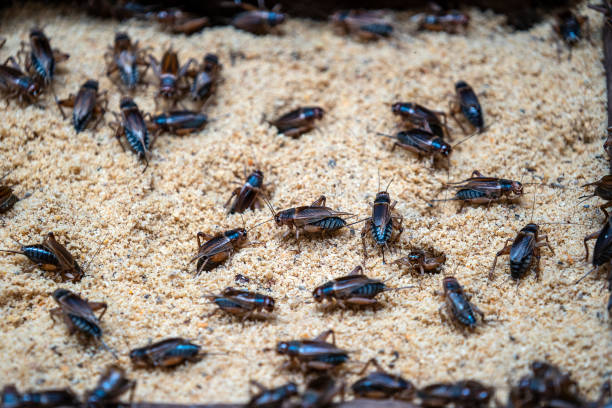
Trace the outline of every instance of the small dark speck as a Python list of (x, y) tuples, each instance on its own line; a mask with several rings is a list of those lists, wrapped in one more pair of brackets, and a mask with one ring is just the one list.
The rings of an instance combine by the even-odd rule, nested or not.
[(552, 188), (556, 188), (563, 189), (565, 188), (565, 186), (559, 183), (550, 183), (550, 185)]
[(78, 363), (77, 366), (79, 368), (83, 368), (83, 363)]
[(204, 196), (208, 193), (207, 192), (203, 190), (202, 192), (202, 196)]
[[(202, 389), (202, 385), (200, 384), (196, 384), (196, 388), (198, 389)], [(203, 377), (206, 377), (206, 373), (203, 373)]]
[(144, 299), (148, 299), (150, 296), (150, 294), (145, 294), (144, 297)]
[(562, 261), (558, 261), (557, 264), (561, 266), (565, 265), (564, 264)]
[(562, 305), (559, 305), (559, 309), (564, 312), (566, 311), (566, 307), (565, 309), (564, 305), (560, 304)]
[(295, 60), (300, 60), (301, 58), (301, 56), (299, 52), (295, 51), (294, 51), (291, 53), (291, 57)]
[(399, 352), (397, 351), (392, 351), (393, 359), (388, 365), (389, 368), (393, 368), (395, 367), (395, 363), (399, 358)]
[(583, 204), (583, 208), (587, 209), (591, 207), (590, 206), (589, 204), (585, 204), (584, 206)]
[(515, 219), (518, 220), (520, 219), (520, 215), (518, 214), (514, 214)]
[(596, 155), (595, 158), (598, 159), (603, 159), (603, 155), (599, 154), (600, 155)]
[(163, 298), (159, 296), (157, 296), (156, 300), (156, 304), (163, 304)]
[(45, 383), (47, 381), (43, 378), (38, 379), (36, 381), (36, 385), (41, 385)]
[(516, 338), (514, 336), (510, 335), (509, 338), (510, 341), (515, 342), (516, 340)]
[(247, 277), (246, 277), (241, 274), (236, 274), (235, 277), (235, 282), (240, 283), (249, 283), (250, 281), (251, 280)]
[(514, 355), (515, 360), (519, 360), (520, 356), (517, 354)]
[(525, 110), (521, 108), (521, 109), (518, 110), (523, 114), (525, 114)]
[(380, 354), (384, 354), (385, 350), (383, 349), (379, 349), (378, 352)]
[(536, 170), (536, 169), (532, 167), (528, 167), (525, 169), (529, 172), (535, 172)]
[(597, 312), (596, 313), (596, 317), (601, 320), (603, 317), (602, 313), (599, 311)]
[(336, 161), (334, 159), (330, 159), (328, 162), (329, 167), (334, 168), (336, 167)]

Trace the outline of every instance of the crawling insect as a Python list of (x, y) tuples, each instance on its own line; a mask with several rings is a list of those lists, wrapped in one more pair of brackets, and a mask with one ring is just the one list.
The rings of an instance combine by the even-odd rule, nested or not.
[(607, 202), (599, 206), (606, 218), (606, 220), (609, 216), (606, 208), (612, 207), (612, 175), (606, 175), (599, 180), (595, 182), (589, 183), (581, 187), (596, 186), (593, 195), (583, 196), (579, 197), (579, 199), (588, 199), (596, 196), (601, 198)]
[(187, 75), (193, 77), (193, 82), (190, 90), (190, 94), (193, 101), (202, 101), (206, 105), (216, 90), (216, 88), (220, 80), (220, 72), (222, 67), (216, 54), (209, 53), (204, 56), (202, 64), (195, 70), (188, 71)]
[(25, 65), (28, 72), (37, 80), (46, 87), (50, 85), (54, 77), (55, 73), (56, 64), (64, 61), (69, 58), (69, 54), (63, 53), (56, 49), (51, 49), (49, 40), (42, 30), (34, 27), (30, 32), (29, 36), (30, 42), (30, 53), (25, 52), (25, 44), (22, 42), (22, 50), (19, 52), (26, 54)]
[[(7, 212), (14, 206), (19, 199), (13, 192), (12, 186), (6, 185), (0, 185), (0, 214)], [(0, 180), (1, 182), (10, 172), (1, 177)]]
[[(40, 96), (44, 91), (40, 83), (25, 73), (13, 57), (9, 57), (4, 64), (0, 65), (0, 90), (5, 94), (7, 102), (7, 108), (11, 99), (17, 99), (19, 104), (35, 104)], [(8, 64), (9, 60), (12, 64), (10, 67)]]
[(265, 9), (264, 0), (258, 0), (258, 7), (245, 3), (235, 2), (246, 10), (234, 16), (230, 24), (236, 28), (257, 35), (264, 35), (273, 31), (276, 27), (284, 22), (286, 18), (285, 14), (279, 12), (280, 5), (275, 6), (272, 10), (269, 11)]
[(583, 36), (583, 25), (586, 26), (588, 34), (588, 16), (581, 16), (574, 14), (571, 10), (566, 10), (556, 15), (558, 21), (553, 25), (554, 29), (564, 42), (566, 43), (570, 50), (568, 58), (570, 60), (573, 47), (576, 46)]
[[(302, 370), (309, 370), (324, 371), (332, 369), (341, 365), (349, 359), (347, 351), (337, 348), (335, 342), (335, 334), (331, 329), (322, 333), (313, 340), (296, 340), (280, 342), (277, 345), (276, 350), (278, 354), (286, 355), (290, 358), (286, 365), (293, 365), (298, 364)], [(332, 344), (326, 341), (330, 334), (332, 337)]]
[(325, 206), (326, 201), (326, 197), (322, 195), (309, 206), (302, 206), (275, 212), (271, 204), (266, 200), (267, 205), (272, 213), (276, 225), (280, 227), (284, 225), (290, 228), (283, 234), (283, 238), (290, 234), (295, 226), (295, 236), (298, 247), (298, 252), (300, 251), (299, 240), (300, 233), (332, 232), (340, 229), (348, 225), (342, 216), (354, 216), (346, 212), (335, 211)]
[(210, 317), (221, 311), (234, 315), (241, 316), (243, 321), (257, 313), (262, 312), (272, 313), (274, 309), (275, 301), (272, 297), (258, 293), (227, 287), (220, 295), (207, 295), (219, 308), (207, 316)]
[[(400, 215), (393, 215), (394, 209), (398, 201), (391, 202), (390, 196), (388, 192), (388, 188), (393, 180), (391, 180), (384, 191), (377, 192), (372, 208), (372, 216), (365, 219), (365, 223), (361, 233), (362, 242), (364, 253), (364, 258), (368, 257), (366, 245), (366, 237), (369, 232), (375, 244), (379, 247), (382, 255), (384, 265), (385, 259), (384, 251), (390, 242), (398, 242), (403, 231), (403, 225), (402, 227), (403, 217)], [(398, 233), (392, 238), (395, 227)], [(394, 222), (398, 222), (396, 226)]]
[(50, 271), (55, 273), (59, 276), (61, 281), (79, 282), (84, 275), (84, 272), (74, 258), (63, 245), (57, 242), (53, 233), (49, 232), (41, 244), (24, 245), (20, 244), (21, 248), (19, 251), (2, 249), (1, 252), (13, 253), (23, 255), (34, 263), (28, 270), (37, 266), (44, 271)]
[(593, 239), (596, 239), (592, 262), (593, 268), (574, 283), (577, 284), (594, 271), (599, 269), (603, 266), (609, 264), (612, 259), (612, 240), (611, 219), (607, 218), (606, 222), (601, 230), (588, 235), (584, 239), (584, 243), (586, 254), (585, 261), (588, 262), (589, 254), (589, 250), (586, 242)]
[(521, 182), (493, 177), (487, 177), (483, 175), (476, 169), (469, 178), (459, 182), (447, 183), (448, 185), (453, 186), (458, 189), (454, 198), (432, 201), (461, 201), (461, 205), (458, 212), (461, 212), (466, 203), (479, 204), (486, 204), (503, 199), (504, 197), (508, 200), (514, 198), (512, 195), (519, 197), (523, 195), (523, 186)]
[(466, 32), (470, 21), (469, 15), (458, 10), (445, 10), (441, 7), (439, 5), (430, 3), (432, 7), (432, 12), (421, 15), (418, 21), (418, 30), (425, 30), (438, 32), (443, 31), (452, 34), (456, 34), (461, 31)]
[(136, 348), (130, 351), (130, 358), (134, 366), (139, 367), (149, 367), (153, 368), (160, 367), (170, 367), (178, 365), (186, 361), (190, 361), (195, 362), (200, 360), (204, 355), (200, 353), (201, 347), (182, 338), (169, 338), (140, 348)]
[(361, 375), (366, 371), (370, 364), (374, 365), (378, 370), (371, 373), (355, 382), (351, 387), (355, 395), (360, 398), (379, 399), (386, 399), (391, 398), (408, 401), (410, 401), (415, 397), (416, 387), (410, 381), (406, 380), (399, 375), (392, 375), (384, 371), (380, 366), (376, 359), (372, 358), (365, 366), (359, 375)]
[(263, 181), (264, 177), (263, 172), (259, 170), (255, 170), (247, 177), (244, 185), (235, 189), (225, 205), (226, 208), (235, 197), (234, 201), (229, 208), (228, 214), (243, 213), (248, 209), (255, 210), (261, 208), (261, 203), (259, 195), (261, 193), (265, 194), (266, 190)]
[(197, 255), (191, 259), (190, 263), (197, 260), (196, 269), (196, 277), (200, 275), (202, 271), (210, 271), (228, 259), (232, 253), (249, 244), (247, 236), (247, 230), (243, 228), (237, 228), (220, 233), (214, 236), (199, 231), (196, 236), (197, 239), (198, 251)]
[[(443, 283), (443, 287), (445, 299), (445, 303), (439, 308), (439, 313), (442, 321), (447, 320), (449, 316), (453, 318), (452, 321), (458, 323), (467, 328), (473, 329), (477, 326), (478, 322), (476, 314), (480, 315), (484, 323), (484, 313), (476, 306), (469, 301), (471, 295), (466, 294), (461, 286), (455, 277), (449, 276), (444, 278)], [(443, 312), (443, 307), (446, 307), (447, 316)]]
[(99, 378), (97, 386), (92, 390), (86, 393), (85, 397), (88, 408), (102, 408), (108, 405), (119, 403), (119, 398), (129, 390), (130, 394), (129, 400), (131, 405), (134, 390), (137, 382), (126, 378), (124, 370), (120, 366), (110, 365), (103, 375)]
[(477, 96), (471, 86), (464, 81), (461, 80), (455, 83), (455, 90), (456, 92), (455, 99), (449, 102), (449, 108), (450, 114), (460, 127), (464, 133), (467, 133), (462, 123), (455, 116), (457, 112), (461, 112), (478, 133), (481, 133), (485, 131), (483, 112)]
[(69, 389), (56, 389), (40, 391), (30, 391), (20, 394), (17, 390), (14, 385), (5, 385), (2, 391), (0, 402), (3, 408), (49, 408), (75, 406), (79, 405), (78, 397)]
[[(540, 247), (547, 246), (554, 255), (554, 251), (549, 243), (547, 234), (539, 234), (539, 226), (533, 223), (529, 223), (519, 232), (514, 240), (508, 238), (503, 248), (496, 254), (493, 265), (489, 274), (489, 280), (492, 279), (496, 264), (499, 256), (509, 254), (510, 264), (511, 278), (517, 281), (517, 286), (520, 279), (525, 276), (529, 269), (532, 265), (535, 257), (536, 263), (535, 273), (537, 279), (539, 279), (540, 265)], [(509, 241), (513, 244), (508, 245)]]
[(332, 280), (314, 289), (313, 294), (314, 300), (320, 303), (324, 300), (332, 301), (345, 309), (347, 305), (356, 306), (373, 306), (379, 302), (374, 298), (379, 294), (388, 291), (412, 288), (412, 286), (397, 288), (388, 288), (385, 283), (377, 279), (371, 279), (362, 273), (362, 267), (358, 264), (349, 275)]
[(335, 396), (340, 393), (344, 394), (344, 383), (337, 385), (334, 379), (327, 375), (321, 375), (309, 381), (304, 392), (301, 396), (300, 401), (296, 406), (300, 408), (324, 408), (330, 406)]
[[(155, 74), (159, 79), (159, 89), (155, 97), (162, 97), (172, 101), (172, 106), (176, 105), (178, 99), (182, 97), (189, 88), (189, 86), (186, 82), (186, 73), (188, 72), (190, 65), (196, 61), (192, 58), (182, 66), (179, 63), (177, 53), (170, 49), (164, 53), (160, 64), (152, 55), (149, 55), (150, 64)], [(156, 98), (156, 107), (158, 100)]]
[(419, 158), (426, 156), (431, 157), (431, 165), (433, 166), (437, 157), (444, 157), (449, 164), (450, 162), (449, 156), (452, 150), (452, 146), (447, 143), (440, 137), (426, 130), (417, 128), (413, 128), (408, 130), (398, 132), (395, 136), (377, 132), (377, 135), (395, 140), (391, 151), (398, 147), (408, 150), (418, 155)]
[(578, 387), (577, 383), (570, 378), (569, 374), (563, 372), (557, 367), (548, 363), (537, 361), (533, 361), (531, 365), (532, 374), (525, 375), (521, 378), (516, 386), (511, 388), (509, 398), (509, 406), (515, 408), (544, 406), (557, 407), (578, 407), (586, 406), (579, 396)]
[(115, 112), (112, 112), (116, 120), (108, 125), (115, 131), (115, 136), (119, 142), (123, 150), (126, 151), (121, 140), (121, 135), (124, 134), (131, 149), (138, 155), (139, 159), (144, 159), (146, 164), (143, 173), (148, 169), (149, 162), (147, 156), (154, 141), (151, 138), (143, 116), (137, 105), (130, 97), (123, 96), (120, 101), (121, 116)]
[[(101, 338), (103, 333), (100, 324), (100, 320), (105, 313), (108, 305), (104, 302), (91, 302), (84, 299), (78, 295), (66, 289), (60, 288), (53, 291), (53, 297), (60, 307), (50, 310), (51, 319), (55, 322), (56, 317), (62, 318), (68, 327), (70, 336), (78, 330), (78, 331), (89, 336), (93, 337), (100, 342), (104, 349), (110, 352), (116, 358), (116, 354), (109, 348)], [(92, 312), (103, 309), (101, 314), (98, 317)]]
[(106, 91), (100, 93), (98, 90), (99, 88), (98, 81), (92, 80), (87, 80), (80, 88), (76, 96), (70, 94), (67, 99), (61, 100), (55, 100), (64, 119), (67, 118), (61, 106), (73, 108), (73, 124), (76, 132), (79, 133), (84, 130), (87, 125), (94, 117), (98, 118), (93, 126), (94, 130), (102, 120), (108, 107), (108, 100)]
[(456, 407), (469, 408), (488, 407), (495, 391), (492, 387), (486, 386), (475, 380), (465, 380), (454, 383), (442, 383), (430, 385), (418, 390), (417, 394), (421, 401), (422, 407), (444, 407), (451, 403)]
[(202, 131), (208, 122), (208, 118), (206, 114), (200, 113), (195, 111), (183, 110), (175, 110), (152, 116), (147, 114), (146, 116), (150, 117), (148, 128), (158, 134), (165, 131), (181, 136)]
[(298, 389), (296, 384), (292, 382), (286, 384), (275, 388), (268, 389), (257, 381), (251, 380), (251, 384), (259, 389), (260, 392), (252, 396), (250, 400), (246, 405), (247, 408), (278, 408), (282, 407), (284, 402), (290, 398), (298, 394)]
[(442, 111), (434, 111), (415, 103), (407, 102), (397, 102), (392, 105), (392, 112), (397, 115), (401, 116), (405, 120), (441, 138), (450, 138), (450, 135), (448, 130), (446, 113)]
[(297, 138), (303, 134), (313, 129), (315, 120), (322, 119), (325, 112), (321, 107), (302, 107), (294, 110), (281, 116), (275, 120), (271, 121), (270, 124), (277, 127), (278, 131), (288, 137)]
[(442, 254), (438, 256), (431, 255), (427, 252), (423, 250), (417, 250), (411, 252), (406, 256), (391, 262), (391, 264), (402, 265), (408, 266), (423, 275), (426, 273), (433, 273), (439, 270), (439, 269), (446, 260), (446, 255)]
[(172, 8), (170, 9), (147, 13), (146, 17), (157, 22), (166, 30), (174, 34), (181, 34), (190, 35), (201, 30), (210, 23), (209, 17), (195, 15), (176, 8)]
[(333, 14), (330, 18), (333, 24), (341, 30), (345, 34), (355, 34), (361, 41), (377, 40), (391, 36), (393, 32), (393, 26), (386, 21), (380, 11), (360, 10), (341, 10)]
[[(114, 73), (118, 72), (118, 76), (124, 86), (129, 90), (133, 90), (140, 84), (146, 84), (143, 80), (150, 65), (145, 58), (148, 48), (140, 49), (137, 41), (133, 43), (127, 33), (120, 32), (115, 35), (114, 44), (104, 55), (107, 67), (106, 75), (110, 78)], [(138, 67), (146, 67), (141, 71)]]

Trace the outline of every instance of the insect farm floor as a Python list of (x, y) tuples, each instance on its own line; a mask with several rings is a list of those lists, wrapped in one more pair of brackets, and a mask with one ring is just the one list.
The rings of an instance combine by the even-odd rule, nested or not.
[[(0, 241), (2, 248), (17, 249), (13, 238), (27, 244), (40, 242), (51, 230), (84, 267), (92, 259), (81, 282), (60, 284), (90, 300), (109, 303), (102, 321), (105, 341), (119, 353), (119, 363), (138, 384), (134, 400), (175, 402), (246, 401), (250, 378), (272, 387), (290, 379), (303, 383), (301, 373), (281, 370), (285, 358), (269, 350), (280, 340), (312, 337), (333, 327), (339, 346), (352, 351), (351, 360), (364, 362), (375, 356), (387, 368), (419, 384), (473, 378), (499, 387), (504, 399), (508, 383), (527, 373), (530, 361), (543, 358), (572, 372), (583, 390), (593, 399), (612, 366), (611, 324), (606, 309), (605, 273), (593, 274), (578, 285), (572, 284), (591, 267), (584, 262), (583, 236), (600, 228), (603, 218), (592, 200), (578, 205), (578, 197), (588, 192), (579, 186), (607, 174), (602, 145), (605, 132), (605, 88), (600, 35), (602, 18), (583, 4), (578, 11), (590, 16), (592, 44), (585, 40), (574, 49), (571, 61), (564, 46), (559, 60), (551, 18), (524, 32), (511, 32), (502, 16), (471, 10), (472, 23), (466, 35), (415, 32), (409, 13), (391, 14), (399, 31), (392, 40), (366, 44), (336, 34), (326, 22), (292, 19), (282, 26), (283, 34), (258, 37), (226, 27), (207, 29), (190, 37), (168, 35), (149, 23), (104, 21), (64, 10), (33, 4), (3, 11), (0, 20), (7, 42), (0, 52), (3, 60), (16, 53), (33, 25), (42, 24), (53, 46), (71, 55), (58, 69), (54, 92), (63, 99), (89, 78), (100, 79), (100, 90), (109, 90), (109, 109), (117, 112), (121, 93), (105, 76), (104, 53), (118, 31), (126, 31), (159, 58), (171, 46), (182, 61), (214, 51), (221, 57), (223, 81), (207, 113), (215, 119), (199, 134), (182, 137), (163, 134), (156, 141), (148, 171), (131, 151), (123, 152), (108, 125), (112, 115), (97, 129), (75, 134), (70, 121), (62, 119), (49, 93), (41, 99), (45, 109), (11, 103), (0, 120), (0, 172), (14, 171), (4, 181), (14, 185), (17, 196), (31, 195), (1, 217)], [(416, 248), (433, 248), (448, 255), (442, 273), (422, 277), (383, 262), (369, 242), (365, 273), (395, 286), (416, 285), (413, 289), (383, 294), (378, 309), (352, 310), (326, 309), (310, 300), (313, 287), (348, 273), (364, 259), (359, 232), (342, 231), (329, 238), (304, 238), (298, 255), (294, 239), (281, 239), (282, 231), (271, 222), (249, 232), (250, 239), (262, 243), (236, 252), (226, 264), (193, 279), (197, 231), (213, 234), (244, 225), (240, 215), (227, 216), (223, 205), (246, 171), (262, 168), (276, 210), (308, 204), (324, 193), (330, 207), (367, 217), (378, 186), (393, 179), (389, 191), (404, 219), (405, 231), (391, 261)], [(99, 346), (68, 335), (64, 323), (53, 324), (48, 311), (56, 305), (49, 294), (59, 286), (50, 273), (30, 269), (26, 257), (7, 254), (0, 257), (0, 384), (14, 382), (19, 389), (71, 387), (80, 393), (92, 387), (113, 357)], [(447, 202), (430, 209), (422, 198), (446, 197), (438, 192), (448, 173), (404, 150), (390, 151), (392, 142), (373, 133), (399, 131), (399, 122), (390, 112), (392, 101), (414, 101), (434, 109), (446, 110), (458, 79), (466, 80), (478, 92), (490, 129), (458, 146), (451, 155), (450, 181), (466, 179), (472, 171), (526, 182), (526, 194), (517, 202), (467, 207), (458, 215), (458, 203)], [(508, 278), (508, 256), (500, 258), (493, 282), (486, 277), (496, 252), (529, 221), (535, 193), (534, 219), (548, 235), (556, 255), (543, 248), (541, 281), (531, 273), (517, 288)], [(219, 354), (169, 370), (132, 370), (127, 349), (172, 336), (186, 337)], [(272, 319), (245, 321), (220, 314), (207, 318), (214, 308), (203, 295), (233, 285), (275, 296), (277, 308)], [(444, 274), (454, 274), (492, 322), (464, 335), (437, 315), (443, 298), (437, 295)], [(280, 135), (263, 120), (306, 104), (322, 106), (328, 113), (316, 129), (296, 140)], [(154, 84), (134, 95), (142, 111), (153, 112), (156, 83), (150, 70), (146, 77)], [(270, 217), (266, 208), (243, 214), (247, 228)], [(456, 142), (463, 137), (456, 123), (450, 122)], [(235, 281), (237, 274), (251, 279), (248, 284)], [(347, 368), (356, 373), (362, 366), (353, 362)], [(230, 53), (243, 53), (232, 65)], [(357, 374), (345, 376), (350, 384)]]

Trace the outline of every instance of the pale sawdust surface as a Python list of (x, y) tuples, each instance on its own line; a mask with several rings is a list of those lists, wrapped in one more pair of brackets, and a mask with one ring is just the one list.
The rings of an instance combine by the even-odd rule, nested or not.
[[(109, 90), (111, 110), (117, 111), (120, 92), (104, 75), (103, 54), (117, 31), (124, 30), (159, 57), (171, 45), (183, 60), (216, 51), (223, 65), (223, 82), (208, 113), (216, 120), (200, 133), (182, 138), (164, 134), (157, 140), (148, 172), (133, 153), (121, 149), (107, 125), (76, 135), (69, 121), (63, 121), (48, 94), (42, 100), (47, 109), (10, 107), (2, 112), (0, 130), (2, 171), (14, 170), (7, 180), (14, 184), (18, 195), (32, 194), (1, 217), (0, 241), (5, 248), (17, 248), (11, 236), (25, 243), (37, 243), (52, 230), (84, 266), (101, 247), (80, 284), (59, 284), (41, 270), (22, 272), (31, 264), (23, 256), (0, 256), (0, 384), (15, 382), (20, 389), (70, 386), (80, 393), (93, 387), (97, 377), (114, 358), (93, 342), (88, 345), (51, 320), (48, 311), (55, 306), (50, 294), (58, 285), (110, 306), (101, 324), (106, 342), (119, 352), (119, 362), (138, 383), (134, 400), (178, 402), (246, 401), (249, 378), (274, 386), (290, 379), (302, 382), (302, 374), (280, 369), (285, 359), (268, 350), (280, 340), (313, 337), (327, 328), (336, 329), (338, 345), (351, 351), (352, 360), (364, 362), (374, 356), (387, 365), (399, 354), (393, 370), (418, 384), (472, 378), (497, 386), (504, 395), (508, 384), (527, 372), (530, 361), (544, 358), (573, 372), (583, 390), (593, 398), (612, 367), (612, 348), (603, 273), (591, 276), (576, 287), (572, 283), (590, 268), (584, 261), (583, 236), (599, 228), (603, 218), (595, 208), (578, 205), (579, 186), (607, 173), (601, 149), (605, 118), (605, 89), (598, 14), (580, 7), (591, 19), (591, 42), (582, 41), (569, 62), (565, 46), (559, 60), (550, 18), (526, 32), (511, 33), (500, 16), (471, 9), (472, 23), (466, 35), (415, 34), (409, 14), (391, 14), (399, 28), (394, 40), (364, 44), (336, 34), (327, 23), (292, 19), (282, 27), (283, 34), (258, 37), (226, 27), (208, 29), (190, 37), (167, 35), (148, 23), (104, 21), (38, 4), (3, 11), (1, 34), (9, 39), (0, 53), (3, 59), (17, 51), (33, 25), (42, 24), (54, 46), (72, 55), (58, 72), (55, 89), (60, 98), (76, 90), (88, 78), (99, 78), (101, 90)], [(258, 166), (264, 171), (276, 209), (308, 204), (324, 193), (330, 207), (366, 216), (378, 187), (378, 171), (383, 182), (393, 179), (390, 191), (406, 228), (392, 260), (414, 247), (432, 247), (449, 257), (441, 275), (414, 276), (382, 261), (372, 248), (364, 269), (369, 276), (388, 280), (388, 286), (417, 285), (414, 289), (384, 294), (378, 310), (327, 311), (310, 301), (313, 287), (347, 273), (363, 260), (359, 235), (345, 230), (330, 238), (304, 238), (299, 256), (293, 239), (281, 240), (282, 231), (271, 223), (249, 232), (251, 240), (265, 243), (238, 251), (229, 262), (195, 279), (189, 260), (195, 253), (197, 230), (213, 234), (243, 225), (240, 215), (227, 216), (223, 205), (244, 171)], [(432, 198), (447, 179), (446, 172), (402, 149), (390, 153), (391, 141), (375, 136), (372, 131), (396, 132), (400, 125), (390, 112), (391, 101), (415, 101), (435, 109), (447, 109), (455, 80), (469, 81), (479, 94), (490, 129), (458, 147), (451, 155), (450, 180), (466, 179), (472, 171), (534, 183), (560, 183), (564, 188), (538, 187), (533, 221), (540, 223), (572, 221), (575, 225), (543, 224), (556, 255), (543, 248), (541, 281), (530, 274), (517, 289), (508, 278), (508, 258), (501, 257), (494, 281), (487, 285), (487, 274), (495, 253), (529, 221), (535, 185), (525, 186), (527, 194), (517, 202), (467, 207), (459, 214), (453, 201), (430, 210), (420, 197)], [(219, 354), (169, 370), (131, 370), (127, 349), (170, 336), (184, 336)], [(276, 297), (274, 319), (241, 322), (226, 315), (205, 316), (215, 309), (203, 295), (233, 284), (236, 273), (249, 277), (251, 283), (239, 286)], [(492, 322), (464, 335), (438, 316), (442, 277), (453, 272)], [(283, 137), (261, 119), (303, 105), (320, 105), (329, 113), (313, 131), (296, 140)], [(153, 111), (154, 85), (134, 96), (143, 111)], [(247, 227), (271, 217), (265, 209), (243, 215)], [(230, 52), (242, 52), (245, 57), (230, 64)], [(457, 125), (451, 122), (457, 140), (462, 137)], [(354, 362), (346, 368), (355, 372), (362, 366)]]

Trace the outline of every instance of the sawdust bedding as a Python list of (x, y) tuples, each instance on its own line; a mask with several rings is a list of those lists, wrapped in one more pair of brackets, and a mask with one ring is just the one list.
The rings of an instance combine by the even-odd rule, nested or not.
[[(42, 22), (53, 46), (72, 54), (59, 70), (54, 91), (63, 98), (89, 78), (99, 78), (101, 91), (108, 89), (111, 110), (118, 111), (120, 93), (104, 75), (103, 54), (117, 31), (126, 31), (158, 57), (172, 45), (182, 61), (215, 51), (223, 64), (223, 80), (208, 114), (215, 119), (200, 133), (180, 138), (163, 134), (157, 141), (146, 174), (136, 156), (121, 149), (108, 125), (78, 134), (59, 115), (49, 95), (43, 98), (46, 109), (11, 105), (3, 111), (0, 129), (2, 168), (20, 196), (30, 195), (1, 218), (0, 241), (5, 248), (15, 248), (13, 237), (24, 243), (38, 242), (52, 230), (83, 266), (91, 260), (82, 282), (60, 284), (93, 301), (107, 301), (109, 308), (102, 321), (106, 342), (119, 351), (119, 362), (138, 383), (134, 400), (189, 402), (246, 401), (249, 378), (271, 386), (302, 378), (298, 373), (278, 369), (285, 359), (265, 350), (280, 340), (312, 337), (329, 328), (335, 329), (339, 346), (354, 351), (352, 359), (363, 362), (375, 357), (418, 385), (470, 377), (498, 387), (503, 396), (509, 383), (527, 372), (530, 361), (543, 358), (574, 373), (582, 389), (592, 398), (611, 371), (612, 347), (602, 274), (595, 274), (576, 286), (572, 283), (590, 268), (584, 260), (583, 236), (599, 228), (602, 218), (592, 204), (577, 205), (582, 185), (607, 173), (601, 147), (604, 124), (605, 89), (598, 15), (582, 6), (578, 11), (590, 17), (592, 37), (575, 48), (572, 59), (558, 58), (551, 18), (524, 32), (511, 32), (498, 15), (469, 9), (473, 22), (465, 35), (411, 32), (410, 14), (392, 13), (400, 34), (390, 41), (363, 43), (335, 34), (327, 23), (294, 18), (283, 25), (283, 34), (258, 37), (226, 27), (215, 27), (189, 37), (168, 35), (144, 23), (103, 21), (59, 8), (30, 4), (2, 12), (3, 58), (16, 52), (32, 26)], [(417, 285), (415, 289), (384, 294), (380, 309), (329, 311), (310, 301), (313, 287), (347, 273), (362, 261), (361, 239), (345, 230), (329, 238), (304, 237), (299, 255), (272, 222), (249, 232), (250, 239), (264, 244), (240, 249), (223, 265), (195, 279), (188, 261), (196, 251), (195, 232), (215, 233), (243, 225), (240, 215), (227, 216), (223, 205), (244, 169), (261, 168), (271, 186), (271, 202), (278, 209), (307, 204), (325, 193), (329, 207), (366, 216), (377, 190), (378, 172), (383, 182), (394, 179), (389, 190), (407, 227), (392, 260), (413, 248), (430, 247), (448, 255), (442, 274), (418, 276), (382, 262), (372, 249), (364, 267), (367, 275), (387, 280), (390, 286)], [(94, 344), (84, 344), (50, 319), (48, 311), (55, 306), (50, 294), (59, 284), (38, 269), (22, 272), (30, 265), (23, 256), (0, 256), (0, 383), (16, 383), (19, 389), (71, 387), (80, 393), (90, 388), (113, 357)], [(420, 197), (432, 198), (447, 179), (446, 172), (402, 149), (390, 153), (391, 142), (372, 134), (400, 129), (390, 110), (391, 101), (415, 101), (434, 109), (446, 109), (457, 79), (471, 83), (479, 94), (490, 129), (458, 147), (451, 155), (450, 180), (462, 180), (477, 169), (485, 174), (543, 184), (526, 186), (526, 195), (517, 202), (467, 207), (460, 213), (452, 202), (430, 209)], [(508, 279), (507, 258), (501, 258), (493, 283), (486, 278), (495, 253), (531, 219), (531, 202), (536, 194), (533, 218), (549, 236), (555, 255), (543, 249), (541, 281), (529, 275), (517, 289)], [(170, 336), (190, 338), (208, 350), (229, 352), (169, 370), (132, 370), (126, 350)], [(451, 325), (441, 323), (438, 314), (442, 276), (454, 274), (493, 322), (466, 336)], [(227, 316), (204, 317), (215, 308), (204, 295), (232, 285), (268, 294), (278, 300), (274, 319), (244, 322)], [(294, 141), (279, 134), (261, 119), (304, 105), (319, 105), (329, 113), (312, 132)], [(142, 111), (153, 112), (155, 85), (134, 95)], [(243, 214), (247, 227), (271, 217), (265, 209)], [(239, 274), (251, 279), (248, 284), (234, 282)], [(244, 53), (232, 66), (229, 53)]]

